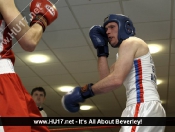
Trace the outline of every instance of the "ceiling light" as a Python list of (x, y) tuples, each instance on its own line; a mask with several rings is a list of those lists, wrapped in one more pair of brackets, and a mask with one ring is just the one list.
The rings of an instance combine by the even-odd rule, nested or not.
[(72, 86), (62, 86), (58, 88), (59, 90), (63, 92), (67, 92), (71, 91), (74, 87)]
[(92, 108), (92, 106), (84, 105), (80, 106), (80, 109), (83, 110), (88, 110)]
[(165, 104), (165, 101), (164, 100), (160, 100), (161, 104)]
[(162, 47), (160, 45), (156, 44), (149, 44), (148, 46), (151, 54), (152, 53), (153, 54), (158, 52), (162, 50)]
[(31, 62), (36, 63), (43, 63), (49, 60), (49, 58), (45, 55), (30, 55), (28, 58)]
[(161, 84), (163, 81), (158, 79), (157, 80), (157, 85)]

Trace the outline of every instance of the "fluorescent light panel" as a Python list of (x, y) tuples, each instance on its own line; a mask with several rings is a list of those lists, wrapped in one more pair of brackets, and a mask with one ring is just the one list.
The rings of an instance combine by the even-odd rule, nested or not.
[(28, 58), (28, 60), (34, 63), (43, 63), (48, 61), (49, 59), (49, 57), (45, 55), (39, 54), (35, 54), (37, 55), (30, 55)]
[(162, 49), (163, 48), (159, 45), (157, 44), (149, 44), (148, 46), (151, 54), (153, 54), (161, 51)]

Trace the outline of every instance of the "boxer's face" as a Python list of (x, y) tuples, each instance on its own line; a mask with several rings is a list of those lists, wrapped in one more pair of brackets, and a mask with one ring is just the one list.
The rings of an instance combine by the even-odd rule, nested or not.
[(45, 97), (43, 92), (39, 91), (35, 91), (32, 96), (33, 99), (38, 107), (39, 107), (44, 103)]
[(109, 23), (105, 26), (107, 37), (108, 35), (108, 40), (112, 47), (116, 47), (115, 46), (118, 42), (118, 24), (115, 22), (111, 22)]

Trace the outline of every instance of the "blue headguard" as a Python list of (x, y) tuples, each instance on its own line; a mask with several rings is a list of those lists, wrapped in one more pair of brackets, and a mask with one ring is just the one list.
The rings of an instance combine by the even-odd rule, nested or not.
[(108, 23), (112, 22), (116, 22), (118, 25), (118, 42), (116, 46), (114, 47), (119, 47), (119, 46), (122, 42), (124, 40), (130, 37), (130, 36), (134, 36), (135, 34), (135, 29), (131, 20), (127, 17), (123, 15), (119, 14), (111, 14), (103, 20), (105, 21), (104, 22), (103, 27), (105, 27)]

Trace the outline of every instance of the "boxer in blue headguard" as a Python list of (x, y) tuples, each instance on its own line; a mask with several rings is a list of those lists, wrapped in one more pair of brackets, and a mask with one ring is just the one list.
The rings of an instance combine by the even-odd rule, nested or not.
[(117, 23), (118, 27), (118, 41), (117, 45), (113, 46), (112, 44), (112, 47), (119, 47), (119, 46), (122, 42), (124, 40), (130, 37), (130, 36), (134, 36), (135, 34), (135, 29), (131, 20), (127, 17), (123, 15), (118, 15), (113, 14), (109, 15), (109, 16), (105, 18), (103, 26), (105, 28), (108, 23), (113, 22)]
[[(161, 104), (159, 95), (157, 89), (155, 68), (154, 63), (152, 58), (147, 44), (141, 39), (135, 36), (135, 29), (131, 20), (127, 17), (123, 15), (111, 14), (104, 21), (103, 26), (96, 26), (91, 27), (89, 34), (95, 49), (97, 50), (98, 62), (98, 67), (100, 78), (98, 82), (94, 84), (90, 83), (82, 87), (79, 86), (74, 88), (72, 91), (63, 96), (62, 101), (63, 106), (67, 111), (72, 112), (78, 112), (80, 107), (79, 103), (84, 101), (86, 99), (96, 95), (109, 92), (118, 88), (123, 84), (125, 85), (127, 98), (126, 107), (122, 113), (122, 117), (165, 117), (166, 115), (165, 111)], [(122, 126), (120, 132), (164, 132), (165, 126)], [(118, 47), (117, 59), (110, 69), (108, 67), (108, 63), (107, 59), (109, 55), (108, 42), (113, 48)]]

